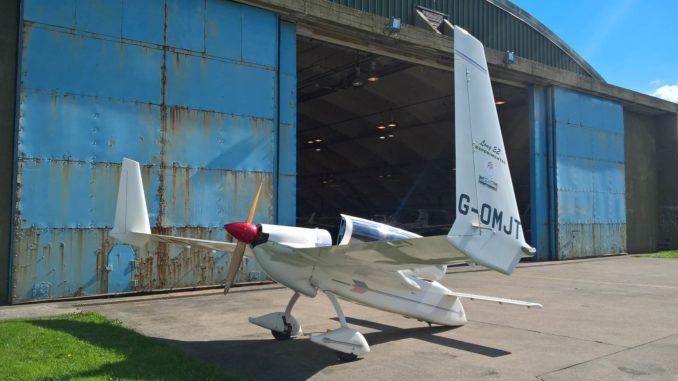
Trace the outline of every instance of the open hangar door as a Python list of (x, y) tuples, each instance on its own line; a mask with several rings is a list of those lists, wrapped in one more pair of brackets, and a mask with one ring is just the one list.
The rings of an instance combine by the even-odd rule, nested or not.
[[(383, 222), (424, 235), (446, 234), (455, 218), (455, 178), (453, 73), (299, 36), (297, 44), (297, 226), (324, 227), (335, 233), (342, 213)], [(529, 161), (528, 98), (527, 89), (493, 82), (502, 129), (525, 235), (529, 238)]]

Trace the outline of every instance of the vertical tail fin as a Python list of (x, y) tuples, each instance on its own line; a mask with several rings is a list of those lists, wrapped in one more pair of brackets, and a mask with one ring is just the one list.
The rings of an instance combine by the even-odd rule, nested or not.
[(448, 235), (448, 241), (477, 263), (506, 274), (511, 273), (524, 253), (533, 253), (534, 249), (525, 242), (499, 123), (483, 46), (481, 42), (459, 27), (455, 27), (454, 40), (456, 185), (456, 199), (457, 217)]
[(142, 246), (146, 243), (148, 239), (147, 235), (151, 234), (139, 163), (124, 157), (120, 176), (114, 225), (110, 235), (121, 241), (137, 246)]

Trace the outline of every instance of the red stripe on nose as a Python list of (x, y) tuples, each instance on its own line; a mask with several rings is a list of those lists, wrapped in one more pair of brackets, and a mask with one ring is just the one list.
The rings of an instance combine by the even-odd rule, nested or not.
[(256, 225), (250, 223), (244, 222), (235, 222), (224, 225), (225, 230), (238, 240), (249, 244), (255, 241), (258, 231)]

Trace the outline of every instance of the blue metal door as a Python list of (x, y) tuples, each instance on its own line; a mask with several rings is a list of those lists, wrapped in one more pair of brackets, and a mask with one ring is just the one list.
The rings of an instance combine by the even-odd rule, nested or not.
[[(265, 186), (255, 221), (295, 223), (296, 90), (295, 27), (268, 11), (224, 0), (73, 1), (24, 0), (20, 57), (20, 115), (17, 121), (16, 211), (13, 229), (13, 301), (102, 293), (127, 289), (122, 284), (114, 286), (106, 275), (109, 249), (116, 244), (108, 235), (113, 220), (120, 164), (124, 156), (140, 161), (153, 231), (215, 240), (224, 239), (223, 223), (244, 219), (259, 181)], [(222, 283), (228, 263), (228, 255), (160, 244), (136, 250), (133, 290), (181, 287)], [(237, 280), (265, 277), (254, 262), (248, 262)]]
[(624, 160), (624, 134), (623, 109), (620, 104), (592, 96), (560, 88), (552, 88), (550, 96), (551, 100), (552, 156), (554, 160), (553, 179), (555, 228), (556, 250), (560, 259), (621, 253), (626, 251), (625, 169)]

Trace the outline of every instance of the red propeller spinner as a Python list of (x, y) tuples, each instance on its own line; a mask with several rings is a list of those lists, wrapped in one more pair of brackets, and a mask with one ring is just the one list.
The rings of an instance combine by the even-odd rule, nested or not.
[(232, 223), (226, 224), (224, 226), (225, 230), (239, 241), (250, 244), (254, 241), (257, 235), (258, 231), (257, 226), (251, 223), (245, 222), (236, 222)]

